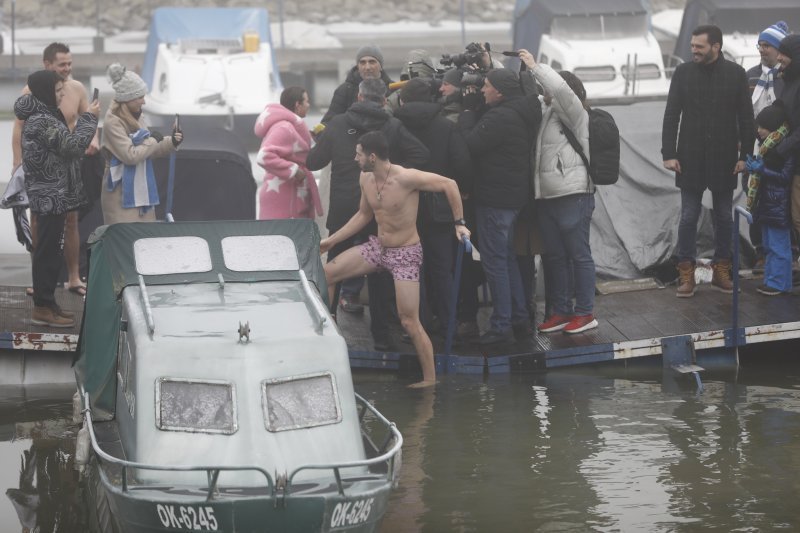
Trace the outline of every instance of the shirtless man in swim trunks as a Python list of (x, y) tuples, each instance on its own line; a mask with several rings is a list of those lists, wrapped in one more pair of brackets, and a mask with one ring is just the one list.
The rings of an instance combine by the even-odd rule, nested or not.
[[(90, 103), (85, 88), (81, 82), (72, 78), (72, 57), (69, 48), (62, 43), (53, 42), (44, 49), (43, 56), (43, 69), (55, 71), (64, 82), (64, 95), (59, 107), (71, 132), (74, 129), (79, 116), (88, 109)], [(67, 212), (64, 237), (64, 260), (67, 268), (68, 278), (67, 289), (81, 296), (85, 295), (85, 285), (80, 277), (79, 265), (80, 253), (80, 243), (78, 227), (78, 210)], [(23, 121), (16, 119), (12, 131), (13, 174), (22, 162), (22, 144), (21, 144)], [(86, 151), (86, 155), (93, 155), (99, 151), (99, 135), (96, 133)], [(32, 213), (31, 230), (35, 247), (36, 217)], [(22, 94), (29, 94), (28, 86), (23, 89)], [(77, 191), (69, 191), (73, 194)]]
[(381, 270), (390, 270), (394, 280), (398, 312), (402, 325), (411, 338), (422, 368), (423, 380), (410, 386), (416, 388), (435, 385), (436, 379), (432, 344), (419, 319), (419, 273), (422, 262), (422, 251), (416, 225), (420, 191), (443, 192), (447, 197), (455, 219), (455, 234), (458, 240), (471, 235), (464, 222), (460, 193), (456, 182), (440, 175), (394, 165), (388, 159), (388, 145), (384, 136), (379, 130), (362, 135), (357, 145), (355, 158), (361, 168), (360, 181), (361, 197), (359, 210), (342, 228), (320, 242), (320, 252), (324, 253), (336, 244), (354, 235), (375, 217), (378, 227), (378, 237), (371, 236), (367, 243), (353, 247), (342, 253), (324, 267), (329, 290), (339, 281)]

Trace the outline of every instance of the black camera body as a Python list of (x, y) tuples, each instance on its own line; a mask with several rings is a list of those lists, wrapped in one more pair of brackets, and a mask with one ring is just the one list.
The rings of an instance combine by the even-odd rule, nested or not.
[(443, 54), (441, 58), (440, 63), (443, 65), (459, 67), (471, 64), (481, 64), (484, 52), (489, 52), (488, 43), (486, 43), (486, 48), (478, 42), (468, 43), (466, 47), (466, 51), (458, 54)]

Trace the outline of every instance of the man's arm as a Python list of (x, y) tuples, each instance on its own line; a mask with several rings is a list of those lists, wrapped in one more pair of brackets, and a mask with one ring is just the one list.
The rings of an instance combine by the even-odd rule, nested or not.
[(665, 109), (662, 127), (662, 158), (666, 168), (680, 172), (676, 143), (677, 145), (678, 128), (682, 111), (682, 106), (680, 84), (683, 83), (682, 79), (682, 69), (676, 69), (672, 77)]
[(320, 254), (324, 253), (337, 244), (346, 240), (356, 234), (368, 224), (374, 217), (374, 212), (369, 204), (363, 191), (363, 173), (360, 179), (362, 186), (362, 192), (360, 202), (359, 209), (344, 226), (320, 242)]
[[(78, 115), (82, 114), (88, 110), (90, 104), (87, 92), (83, 84), (77, 80), (70, 80), (71, 83), (75, 89), (74, 89), (79, 96)], [(98, 130), (95, 130), (95, 133), (88, 147), (85, 152), (85, 155), (94, 155), (100, 150), (99, 135)]]
[(739, 159), (733, 172), (737, 174), (744, 171), (744, 163), (749, 155), (752, 155), (755, 141), (755, 126), (754, 113), (749, 89), (747, 76), (743, 69), (739, 66), (740, 73), (738, 97), (739, 97), (737, 114), (740, 143), (740, 152)]
[[(433, 192), (441, 192), (445, 194), (447, 198), (455, 220), (458, 221), (463, 219), (463, 206), (459, 189), (455, 181), (449, 178), (433, 173), (407, 169), (405, 173), (400, 178), (406, 187), (422, 191)], [(465, 235), (469, 239), (470, 233), (464, 224), (457, 223), (455, 227), (457, 237), (460, 241)]]

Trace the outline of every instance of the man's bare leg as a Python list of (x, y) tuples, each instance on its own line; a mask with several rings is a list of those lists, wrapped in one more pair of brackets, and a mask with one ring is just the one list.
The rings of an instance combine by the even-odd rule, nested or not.
[(375, 272), (377, 269), (365, 261), (361, 255), (359, 246), (355, 246), (350, 248), (338, 255), (332, 260), (324, 264), (324, 269), (329, 296), (329, 301), (333, 300), (335, 288), (336, 284), (343, 280)]
[(420, 287), (418, 282), (395, 280), (395, 287), (398, 312), (402, 325), (410, 337), (418, 356), (423, 375), (423, 380), (408, 386), (412, 388), (420, 388), (436, 385), (436, 375), (432, 343), (420, 322), (419, 315), (419, 293)]
[(68, 281), (67, 288), (75, 292), (85, 292), (85, 286), (80, 277), (79, 265), (80, 249), (80, 243), (78, 223), (78, 210), (67, 212), (66, 217), (64, 239), (64, 258), (66, 265), (68, 276)]

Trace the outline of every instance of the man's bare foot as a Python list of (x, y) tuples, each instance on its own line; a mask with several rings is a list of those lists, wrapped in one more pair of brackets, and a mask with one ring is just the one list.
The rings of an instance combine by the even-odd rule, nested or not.
[(408, 385), (408, 388), (416, 389), (420, 388), (424, 388), (434, 386), (438, 383), (434, 380), (430, 381), (428, 380), (424, 380), (419, 382)]

